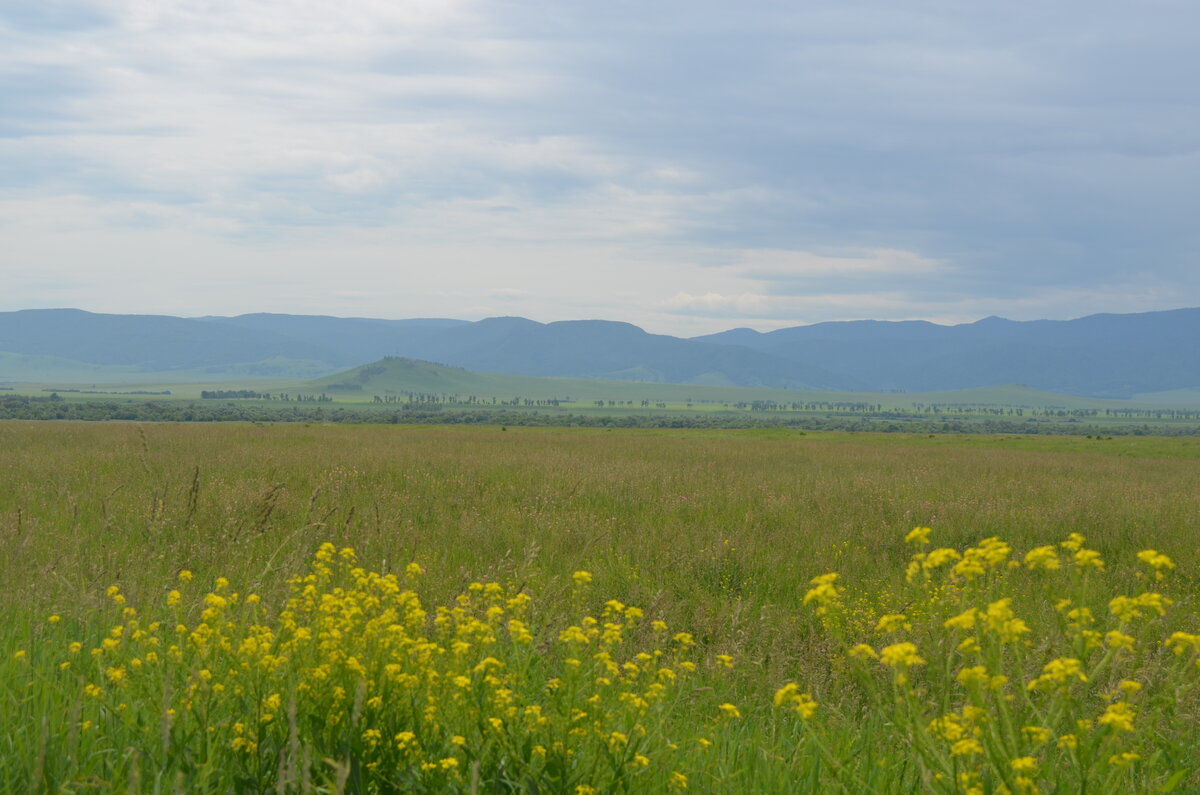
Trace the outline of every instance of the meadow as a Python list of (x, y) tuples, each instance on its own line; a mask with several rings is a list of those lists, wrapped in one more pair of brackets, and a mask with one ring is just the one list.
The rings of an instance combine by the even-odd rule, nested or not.
[(802, 432), (245, 424), (28, 423), (0, 422), (0, 583), (0, 779), (8, 791), (132, 791), (795, 792), (1189, 791), (1200, 788), (1198, 557), (1198, 439), (888, 435)]

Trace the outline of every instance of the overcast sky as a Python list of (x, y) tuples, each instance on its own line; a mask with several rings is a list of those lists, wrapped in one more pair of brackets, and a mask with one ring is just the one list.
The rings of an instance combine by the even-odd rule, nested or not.
[(468, 2), (425, 0), (1, 0), (0, 5), (0, 310), (71, 306), (94, 311), (194, 315), (263, 311), (396, 318), (519, 315), (542, 321), (585, 318), (623, 319), (655, 332), (692, 335), (741, 326), (767, 329), (834, 319), (920, 319), (959, 323), (991, 315), (1029, 319), (1200, 306), (1200, 4), (1191, 0), (992, 2), (905, 0), (817, 2)]

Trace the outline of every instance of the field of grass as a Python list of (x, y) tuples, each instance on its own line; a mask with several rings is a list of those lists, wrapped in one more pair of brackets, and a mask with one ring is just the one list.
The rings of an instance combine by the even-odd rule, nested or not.
[[(1198, 439), (964, 437), (740, 431), (628, 431), (538, 428), (0, 422), (0, 583), (0, 778), (10, 790), (259, 791), (694, 791), (1194, 791), (1200, 784), (1197, 666), (1200, 556), (1195, 543)], [(904, 539), (914, 527), (931, 527), (930, 546)], [(1171, 558), (1155, 570), (1148, 548)]]
[(316, 380), (263, 380), (179, 383), (75, 384), (26, 384), (0, 387), (0, 419), (323, 422), (487, 424), (580, 426), (730, 428), (775, 427), (800, 429), (903, 432), (1098, 435), (1200, 435), (1200, 407), (1185, 404), (1143, 403), (1053, 394), (1018, 385), (928, 393), (859, 393), (532, 377), (472, 371), (406, 359), (392, 358)]

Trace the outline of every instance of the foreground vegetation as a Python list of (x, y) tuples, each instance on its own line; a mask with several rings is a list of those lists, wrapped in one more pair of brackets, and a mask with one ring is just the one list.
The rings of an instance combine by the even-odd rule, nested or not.
[(0, 563), (5, 632), (0, 650), (0, 775), (8, 788), (257, 791), (274, 788), (381, 791), (777, 791), (1182, 791), (1198, 787), (1197, 655), (1194, 440), (1127, 439), (1113, 441), (796, 434), (784, 432), (639, 432), (525, 429), (4, 424), (0, 529), (10, 553)]

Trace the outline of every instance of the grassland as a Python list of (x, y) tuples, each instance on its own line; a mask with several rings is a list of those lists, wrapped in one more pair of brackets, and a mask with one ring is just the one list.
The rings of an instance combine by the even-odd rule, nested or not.
[(1200, 407), (1183, 401), (1172, 403), (1133, 402), (1053, 394), (1017, 385), (932, 393), (860, 393), (530, 377), (473, 371), (393, 357), (380, 362), (316, 380), (262, 380), (180, 383), (74, 384), (25, 384), (0, 388), (0, 419), (63, 419), (163, 421), (226, 421), (504, 424), (556, 426), (778, 428), (902, 432), (1100, 435), (1200, 435)]
[[(187, 569), (203, 587), (184, 592), (172, 619), (197, 628), (217, 576), (261, 597), (266, 622), (290, 594), (287, 578), (310, 570), (313, 553), (325, 542), (352, 548), (368, 570), (401, 576), (414, 560), (424, 571), (418, 587), (424, 605), (450, 605), (476, 581), (534, 598), (524, 620), (535, 634), (541, 684), (564, 664), (557, 636), (584, 614), (600, 617), (609, 598), (642, 608), (645, 622), (623, 621), (627, 652), (673, 649), (645, 623), (655, 619), (692, 636), (691, 677), (671, 692), (637, 755), (632, 750), (597, 787), (641, 791), (680, 789), (679, 772), (691, 791), (790, 791), (821, 788), (866, 791), (955, 791), (1016, 785), (995, 775), (957, 781), (968, 759), (930, 756), (914, 745), (928, 721), (909, 724), (872, 701), (871, 692), (903, 693), (906, 685), (881, 674), (865, 686), (845, 668), (847, 643), (888, 643), (874, 626), (888, 614), (905, 614), (916, 627), (909, 635), (932, 662), (943, 639), (935, 606), (917, 603), (903, 573), (914, 549), (903, 538), (914, 526), (932, 527), (936, 545), (962, 551), (995, 535), (1014, 547), (1013, 559), (1079, 532), (1108, 564), (1103, 575), (1061, 586), (1104, 618), (1108, 593), (1138, 593), (1148, 587), (1135, 554), (1150, 547), (1169, 555), (1177, 566), (1158, 589), (1173, 600), (1169, 614), (1138, 635), (1139, 651), (1121, 670), (1143, 681), (1150, 695), (1130, 740), (1096, 731), (1098, 750), (1116, 742), (1139, 759), (1112, 765), (1100, 750), (1091, 790), (1200, 786), (1195, 696), (1149, 638), (1166, 624), (1195, 632), (1200, 558), (1194, 539), (1200, 492), (1195, 486), (1200, 439), (1123, 438), (1114, 440), (798, 433), (784, 431), (620, 431), (526, 428), (25, 423), (0, 423), (0, 535), (8, 552), (0, 561), (0, 610), (6, 629), (0, 644), (0, 772), (8, 789), (138, 788), (150, 791), (272, 787), (312, 742), (311, 769), (294, 786), (369, 788), (370, 775), (346, 761), (363, 746), (321, 746), (317, 737), (284, 727), (274, 757), (233, 777), (227, 755), (234, 719), (214, 717), (209, 725), (220, 740), (204, 756), (177, 755), (154, 710), (125, 720), (116, 700), (89, 701), (83, 687), (94, 682), (119, 695), (104, 657), (58, 672), (69, 638), (99, 649), (111, 626), (127, 621), (106, 588), (150, 616)], [(507, 747), (482, 733), (464, 753), (461, 767), (391, 785), (400, 789), (576, 792), (597, 770), (536, 762), (533, 745)], [(1020, 696), (1067, 625), (1049, 600), (1052, 582), (1021, 566), (987, 575), (984, 591), (956, 588), (982, 605), (1004, 593), (1034, 632), (1029, 650), (988, 664), (1011, 675)], [(1081, 781), (1062, 750), (1034, 752), (1046, 790), (1075, 791)], [(823, 728), (772, 700), (788, 681), (822, 704)], [(812, 578), (839, 571), (838, 611), (815, 615)], [(604, 742), (578, 737), (579, 755), (610, 759), (617, 752), (607, 723)], [(1116, 686), (1112, 669), (1070, 697), (1088, 705)], [(172, 694), (196, 684), (204, 662), (190, 656)], [(114, 734), (115, 741), (80, 740), (84, 720)], [(926, 702), (943, 684), (914, 670)], [(571, 578), (578, 570), (591, 573), (586, 590)], [(874, 747), (867, 767), (854, 761)]]

